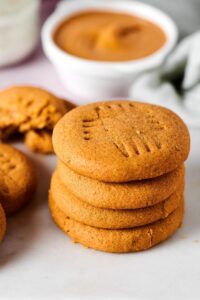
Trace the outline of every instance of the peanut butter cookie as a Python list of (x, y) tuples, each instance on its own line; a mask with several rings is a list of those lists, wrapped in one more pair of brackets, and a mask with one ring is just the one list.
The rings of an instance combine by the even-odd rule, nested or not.
[(57, 167), (59, 176), (62, 182), (67, 186), (70, 191), (80, 199), (96, 207), (116, 209), (132, 209), (145, 207), (157, 204), (170, 196), (177, 188), (183, 180), (184, 174), (184, 165), (182, 165), (175, 170), (171, 172), (152, 179), (148, 179), (140, 181), (134, 181), (126, 183), (108, 183), (89, 178), (78, 174), (59, 161)]
[[(0, 203), (0, 243), (3, 239), (6, 231), (7, 224), (6, 226), (6, 217), (2, 206)], [(0, 188), (1, 190), (1, 186)]]
[(98, 228), (82, 224), (82, 223), (75, 221), (65, 214), (57, 205), (55, 200), (50, 194), (49, 201), (49, 206), (51, 213), (52, 217), (55, 222), (63, 231), (69, 235), (74, 242), (77, 242), (87, 247), (102, 251), (109, 252), (119, 253), (132, 252), (144, 250), (150, 248), (159, 243), (167, 239), (181, 226), (183, 217), (183, 207), (182, 205), (173, 212), (166, 218), (162, 220), (143, 226), (135, 228), (129, 229), (115, 229), (111, 230)]
[(50, 154), (54, 152), (53, 150), (52, 139), (52, 131), (42, 130), (29, 130), (25, 135), (25, 144), (28, 145), (26, 146), (32, 150), (32, 151), (37, 152), (44, 154)]
[(57, 205), (61, 211), (72, 219), (82, 223), (88, 225), (101, 228), (113, 229), (126, 228), (130, 228), (149, 224), (159, 220), (165, 218), (176, 209), (179, 207), (181, 202), (183, 202), (183, 182), (178, 188), (170, 197), (156, 205), (150, 207), (138, 209), (120, 210), (113, 209), (97, 208), (84, 202), (80, 200), (75, 196), (64, 186), (59, 177), (56, 171), (53, 176), (51, 181), (50, 196), (55, 200)]
[(124, 182), (157, 177), (174, 170), (181, 165), (186, 159), (188, 155), (190, 146), (190, 141), (188, 129), (181, 119), (173, 112), (165, 108), (159, 106), (136, 102), (126, 101), (109, 101), (90, 104), (74, 109), (61, 119), (56, 126), (53, 133), (53, 143), (54, 149), (58, 157), (70, 168), (81, 175), (102, 181), (109, 182)]
[(1, 180), (0, 197), (0, 201), (5, 211), (6, 215), (10, 215), (16, 211), (24, 205), (28, 201), (32, 198), (34, 192), (36, 187), (36, 176), (35, 171), (32, 164), (29, 160), (23, 153), (16, 149), (8, 145), (0, 143), (0, 176)]
[[(31, 146), (34, 151), (35, 148), (34, 143), (29, 141), (33, 139), (32, 136), (33, 136), (32, 130), (43, 130), (52, 131), (55, 125), (60, 118), (71, 109), (75, 106), (69, 102), (60, 99), (55, 96), (47, 91), (40, 88), (28, 86), (15, 86), (4, 90), (0, 92), (0, 112), (1, 116), (0, 125), (0, 139), (5, 140), (9, 138), (13, 133), (18, 132), (23, 134), (27, 132), (28, 138), (27, 144)], [(49, 152), (50, 150), (47, 151), (47, 138), (44, 139), (44, 146), (42, 143), (41, 138), (39, 142), (40, 146), (35, 151)], [(29, 137), (29, 131), (32, 131)], [(36, 139), (35, 135), (34, 139)]]

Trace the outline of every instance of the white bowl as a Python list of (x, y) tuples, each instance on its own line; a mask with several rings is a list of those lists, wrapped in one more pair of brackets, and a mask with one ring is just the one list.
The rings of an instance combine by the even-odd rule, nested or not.
[[(94, 99), (121, 97), (127, 97), (131, 86), (135, 78), (143, 72), (160, 66), (165, 58), (174, 47), (177, 41), (178, 33), (175, 23), (163, 12), (149, 5), (134, 1), (108, 1), (73, 0), (69, 1), (63, 1), (52, 15), (48, 18), (43, 27), (42, 32), (42, 40), (44, 51), (46, 55), (55, 67), (66, 88), (75, 95), (79, 97), (80, 103), (87, 98), (87, 102), (94, 101)], [(83, 59), (69, 54), (63, 51), (57, 46), (53, 40), (52, 35), (56, 27), (65, 19), (78, 12), (89, 9), (110, 10), (119, 11), (139, 16), (147, 19), (159, 25), (164, 31), (167, 37), (167, 41), (163, 47), (150, 56), (140, 59), (124, 62), (102, 62)]]

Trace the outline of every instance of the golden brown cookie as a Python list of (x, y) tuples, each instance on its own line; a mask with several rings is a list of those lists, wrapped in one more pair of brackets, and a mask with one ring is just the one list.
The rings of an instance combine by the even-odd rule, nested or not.
[(32, 151), (46, 154), (50, 154), (54, 152), (52, 142), (52, 131), (42, 130), (29, 130), (25, 135), (25, 143), (29, 149), (30, 148)]
[(134, 181), (126, 183), (109, 183), (103, 182), (80, 175), (76, 173), (61, 162), (60, 160), (57, 167), (60, 178), (70, 191), (80, 199), (96, 207), (118, 209), (131, 209), (140, 208), (157, 204), (170, 196), (177, 188), (184, 176), (184, 165), (182, 165), (175, 170), (171, 172), (152, 179), (148, 179), (140, 181)]
[(130, 228), (149, 224), (159, 220), (165, 218), (177, 208), (183, 200), (183, 183), (179, 186), (175, 193), (165, 200), (153, 206), (145, 208), (137, 209), (122, 210), (99, 208), (95, 207), (80, 200), (70, 192), (67, 188), (61, 181), (59, 177), (57, 172), (55, 172), (52, 177), (51, 183), (50, 194), (55, 201), (58, 207), (68, 216), (72, 219), (87, 225), (102, 228), (113, 229), (126, 228)]
[(66, 114), (57, 124), (53, 133), (53, 143), (54, 149), (57, 155), (69, 168), (82, 175), (99, 180), (109, 182), (123, 182), (157, 177), (174, 170), (184, 162), (188, 156), (190, 145), (190, 141), (188, 129), (181, 119), (173, 112), (165, 108), (145, 103), (126, 101), (110, 101), (106, 102), (101, 102), (79, 107)]
[[(58, 120), (66, 113), (74, 107), (72, 103), (58, 98), (52, 94), (40, 88), (27, 86), (17, 86), (6, 89), (0, 92), (0, 113), (1, 117), (0, 124), (0, 140), (6, 140), (15, 133), (25, 133), (26, 135), (25, 139), (29, 147), (38, 152), (47, 153), (53, 152), (49, 134), (44, 134), (45, 138), (41, 139), (32, 132), (39, 131), (43, 131), (48, 132), (52, 131)], [(36, 140), (38, 140), (38, 146), (36, 146)]]
[(0, 176), (1, 180), (0, 197), (0, 201), (5, 211), (6, 215), (10, 215), (20, 208), (28, 201), (32, 198), (34, 192), (36, 187), (36, 176), (34, 168), (32, 164), (29, 160), (23, 153), (16, 149), (8, 145), (0, 143)]
[(33, 87), (27, 86), (15, 86), (4, 90), (0, 92), (0, 109), (9, 110), (10, 114), (18, 112), (18, 117), (15, 118), (15, 124), (17, 124), (19, 132), (24, 132), (33, 129), (41, 129), (45, 128), (52, 129), (61, 116), (66, 113), (67, 110), (64, 102), (52, 94), (40, 88)]
[[(7, 224), (6, 226), (6, 217), (2, 206), (0, 203), (0, 243), (3, 239), (6, 231)], [(1, 185), (0, 188), (1, 190)]]
[(181, 226), (183, 217), (183, 207), (178, 208), (173, 212), (166, 218), (160, 221), (155, 222), (151, 224), (135, 228), (129, 229), (115, 229), (111, 230), (98, 228), (86, 225), (85, 225), (70, 218), (59, 209), (54, 199), (50, 195), (49, 200), (49, 206), (52, 217), (57, 225), (66, 233), (69, 235), (74, 242), (77, 242), (87, 247), (102, 251), (119, 253), (139, 251), (144, 250), (150, 248), (159, 243), (167, 239)]

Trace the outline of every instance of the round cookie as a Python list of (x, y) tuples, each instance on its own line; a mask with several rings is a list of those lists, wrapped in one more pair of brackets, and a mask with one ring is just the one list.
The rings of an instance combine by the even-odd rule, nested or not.
[(168, 199), (163, 201), (158, 204), (146, 208), (127, 210), (122, 210), (99, 208), (95, 207), (80, 200), (75, 196), (64, 186), (59, 177), (57, 171), (52, 176), (50, 192), (50, 196), (55, 200), (58, 207), (68, 216), (72, 219), (87, 225), (102, 228), (113, 229), (126, 228), (130, 228), (144, 225), (152, 223), (161, 219), (165, 218), (177, 208), (183, 200), (183, 182), (174, 193)]
[(7, 227), (6, 222), (6, 217), (3, 209), (1, 203), (0, 205), (0, 243), (3, 239), (6, 231), (6, 225)]
[(126, 101), (110, 101), (106, 102), (101, 102), (79, 107), (71, 111), (62, 118), (57, 124), (53, 132), (53, 143), (54, 149), (58, 157), (70, 168), (79, 174), (102, 181), (109, 182), (125, 182), (134, 180), (138, 180), (156, 177), (174, 170), (184, 162), (188, 156), (190, 145), (190, 141), (188, 129), (181, 119), (173, 112), (165, 108), (158, 106), (145, 103)]
[(129, 229), (115, 229), (111, 230), (105, 229), (101, 229), (85, 225), (70, 218), (59, 209), (54, 199), (50, 195), (49, 200), (49, 206), (52, 217), (57, 225), (66, 233), (71, 237), (74, 242), (77, 242), (87, 247), (102, 251), (109, 252), (120, 253), (140, 251), (150, 248), (159, 243), (167, 239), (181, 226), (183, 217), (183, 205), (178, 208), (166, 218), (162, 220), (145, 226)]
[(170, 196), (177, 188), (183, 180), (184, 174), (184, 165), (182, 165), (175, 170), (171, 172), (152, 179), (148, 179), (140, 181), (134, 181), (126, 183), (108, 183), (89, 178), (78, 174), (59, 161), (57, 167), (60, 178), (70, 191), (80, 199), (96, 207), (116, 209), (132, 209), (145, 207), (157, 204)]
[(25, 143), (29, 149), (30, 148), (32, 151), (44, 154), (50, 154), (54, 152), (52, 142), (52, 133), (51, 131), (43, 130), (29, 130), (25, 135)]
[(32, 164), (29, 160), (23, 153), (16, 149), (8, 145), (0, 143), (0, 176), (1, 180), (0, 197), (0, 201), (5, 211), (6, 215), (10, 215), (16, 211), (24, 205), (28, 201), (32, 198), (34, 192), (36, 187), (36, 176), (34, 168)]

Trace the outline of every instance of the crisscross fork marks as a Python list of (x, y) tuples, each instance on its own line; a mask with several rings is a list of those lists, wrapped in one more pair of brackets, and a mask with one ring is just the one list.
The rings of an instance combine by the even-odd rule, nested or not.
[[(110, 117), (115, 119), (122, 123), (122, 128), (126, 123), (126, 126), (131, 127), (132, 131), (131, 133), (132, 137), (129, 142), (125, 141), (122, 139), (118, 139), (117, 143), (114, 139), (113, 145), (117, 148), (118, 152), (119, 151), (126, 157), (131, 157), (133, 151), (133, 154), (140, 155), (140, 152), (152, 152), (153, 150), (160, 149), (161, 146), (157, 138), (154, 138), (148, 131), (148, 138), (145, 133), (141, 131), (136, 129), (129, 120), (130, 118), (130, 110), (132, 115), (132, 110), (137, 110), (137, 115), (142, 113), (135, 108), (134, 104), (130, 103), (128, 105), (118, 104), (101, 106), (96, 108), (97, 115), (100, 120), (104, 130), (108, 133), (109, 129), (107, 128), (103, 118), (108, 118)], [(117, 115), (118, 112), (120, 112), (121, 116), (124, 115), (126, 116), (124, 123), (122, 118)]]
[[(131, 123), (133, 122), (131, 122), (129, 123), (133, 130), (137, 135), (137, 137), (138, 137), (145, 148), (147, 152), (151, 152), (154, 150), (160, 150), (161, 148), (161, 144), (158, 138), (155, 134), (153, 136), (152, 134), (152, 130), (157, 131), (163, 130), (166, 128), (160, 124), (159, 120), (156, 120), (154, 116), (148, 111), (147, 112), (147, 124), (148, 124), (152, 127), (153, 125), (153, 128), (151, 131), (149, 129), (148, 132), (144, 132), (146, 131), (136, 129)], [(128, 120), (130, 117), (129, 113), (127, 113), (127, 111), (129, 112), (134, 108), (135, 111), (137, 111), (137, 114), (142, 114), (135, 106), (134, 104), (130, 103), (128, 105), (124, 105), (128, 107), (128, 111), (126, 108), (124, 111), (127, 117)], [(137, 143), (139, 142), (137, 138)]]
[[(92, 137), (92, 130), (93, 128), (101, 126), (104, 131), (106, 135), (117, 150), (126, 158), (131, 157), (134, 155), (139, 155), (143, 153), (150, 153), (157, 150), (161, 149), (161, 144), (157, 136), (150, 131), (159, 131), (165, 129), (156, 118), (151, 114), (153, 113), (147, 111), (147, 117), (145, 122), (148, 126), (149, 123), (150, 130), (144, 131), (143, 124), (141, 126), (141, 130), (138, 130), (135, 126), (133, 122), (133, 117), (136, 123), (138, 118), (138, 122), (142, 113), (133, 103), (123, 104), (120, 103), (110, 104), (106, 104), (95, 107), (94, 110), (96, 114), (96, 117), (82, 120), (83, 134), (84, 140), (90, 140)], [(124, 137), (120, 137), (121, 133), (124, 133)], [(133, 109), (136, 112), (133, 116)]]

